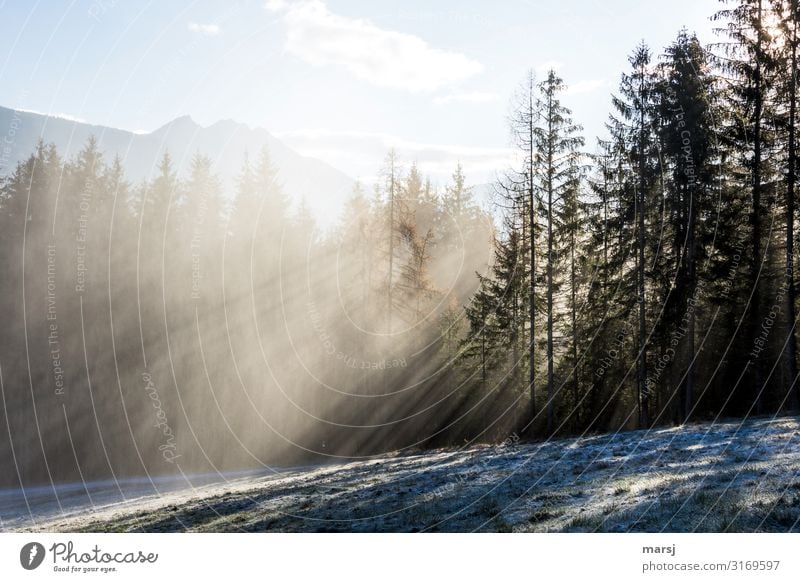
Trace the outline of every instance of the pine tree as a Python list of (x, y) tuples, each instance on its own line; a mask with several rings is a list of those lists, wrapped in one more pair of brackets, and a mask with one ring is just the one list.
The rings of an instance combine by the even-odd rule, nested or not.
[(647, 231), (651, 224), (650, 207), (657, 181), (658, 153), (655, 131), (656, 117), (654, 103), (655, 74), (652, 70), (650, 49), (642, 42), (628, 59), (632, 70), (622, 76), (618, 94), (612, 101), (617, 117), (612, 116), (609, 126), (613, 139), (622, 145), (622, 152), (630, 169), (629, 186), (634, 195), (632, 201), (626, 196), (621, 202), (626, 216), (633, 216), (635, 237), (635, 294), (637, 305), (636, 363), (636, 378), (639, 426), (649, 427), (649, 399), (650, 395), (647, 380), (647, 363), (648, 343), (646, 291), (647, 279)]
[(798, 162), (797, 149), (797, 106), (798, 48), (800, 44), (800, 3), (796, 0), (774, 0), (773, 5), (778, 16), (779, 30), (783, 40), (776, 49), (777, 71), (776, 78), (782, 111), (778, 116), (780, 124), (780, 138), (785, 145), (785, 220), (786, 224), (785, 247), (785, 271), (784, 276), (786, 291), (787, 334), (786, 353), (788, 384), (788, 391), (795, 393), (786, 395), (796, 408), (800, 408), (800, 382), (798, 384), (796, 312), (796, 291), (794, 261), (795, 235), (796, 190)]
[(528, 281), (529, 288), (528, 297), (528, 389), (530, 393), (530, 423), (531, 427), (537, 413), (535, 384), (536, 374), (536, 327), (537, 297), (536, 293), (537, 277), (537, 238), (540, 230), (537, 221), (537, 216), (540, 211), (540, 203), (534, 183), (534, 177), (536, 173), (536, 126), (540, 113), (537, 103), (537, 87), (533, 71), (529, 71), (527, 76), (517, 92), (510, 124), (515, 143), (522, 157), (521, 168), (509, 175), (507, 184), (500, 184), (510, 208), (521, 212), (523, 231), (527, 233), (526, 240), (526, 247), (528, 251), (529, 274)]
[(386, 326), (387, 335), (391, 335), (394, 306), (393, 290), (395, 282), (395, 251), (398, 232), (397, 226), (403, 214), (401, 210), (401, 202), (399, 198), (399, 171), (396, 152), (392, 148), (387, 157), (385, 171), (386, 191), (388, 200), (387, 207), (387, 250), (388, 260), (386, 290)]
[(665, 202), (672, 239), (672, 254), (674, 263), (665, 267), (669, 288), (664, 294), (663, 327), (672, 327), (672, 338), (685, 337), (686, 348), (683, 365), (680, 421), (689, 420), (693, 408), (696, 351), (695, 335), (700, 277), (708, 278), (708, 273), (698, 273), (698, 263), (708, 260), (707, 250), (713, 248), (715, 236), (724, 236), (724, 231), (712, 227), (716, 203), (713, 194), (718, 163), (716, 156), (713, 109), (715, 99), (713, 78), (708, 73), (707, 55), (697, 38), (682, 30), (674, 43), (667, 48), (662, 69), (663, 79), (658, 87), (661, 124), (660, 130), (664, 164), (668, 171)]
[(407, 216), (398, 226), (399, 235), (407, 254), (406, 262), (401, 267), (399, 280), (397, 284), (399, 295), (397, 299), (397, 305), (401, 313), (410, 325), (415, 325), (421, 322), (426, 313), (429, 302), (433, 299), (436, 293), (434, 289), (428, 273), (428, 267), (431, 257), (431, 249), (433, 242), (433, 234), (430, 229), (423, 235), (419, 235), (416, 223)]
[[(767, 119), (770, 115), (771, 96), (769, 92), (774, 65), (771, 55), (772, 40), (764, 24), (768, 6), (767, 0), (737, 0), (738, 4), (732, 8), (719, 11), (713, 19), (725, 21), (725, 27), (719, 30), (728, 39), (716, 45), (722, 53), (717, 58), (718, 65), (723, 73), (728, 76), (727, 109), (735, 117), (727, 126), (730, 132), (729, 140), (746, 173), (741, 179), (750, 189), (749, 232), (750, 259), (749, 270), (748, 335), (752, 339), (757, 337), (762, 318), (763, 284), (762, 270), (767, 262), (765, 240), (762, 229), (765, 215), (764, 201), (770, 172), (765, 154), (770, 148), (770, 136), (767, 130)], [(762, 412), (764, 391), (762, 361), (759, 353), (752, 351), (748, 354), (747, 369), (751, 372), (752, 402), (757, 414)], [(732, 0), (723, 0), (727, 5)]]
[(580, 413), (580, 378), (579, 339), (581, 332), (578, 313), (583, 308), (579, 302), (583, 286), (582, 273), (585, 268), (578, 256), (578, 251), (586, 219), (586, 205), (581, 196), (585, 168), (581, 166), (577, 156), (572, 156), (567, 166), (568, 178), (564, 190), (562, 207), (559, 218), (562, 225), (560, 236), (560, 242), (565, 251), (568, 268), (567, 284), (569, 289), (566, 303), (569, 313), (568, 332), (570, 348), (567, 367), (571, 370), (572, 400), (572, 431), (577, 432), (581, 420)]
[(539, 86), (540, 97), (536, 100), (537, 120), (534, 130), (534, 150), (535, 154), (534, 183), (543, 201), (543, 211), (546, 228), (547, 255), (545, 260), (546, 276), (547, 320), (547, 432), (551, 435), (554, 429), (555, 393), (555, 363), (554, 328), (556, 321), (554, 300), (559, 288), (556, 271), (560, 266), (560, 256), (563, 252), (559, 234), (566, 228), (563, 218), (563, 209), (573, 188), (579, 148), (584, 144), (579, 134), (580, 127), (572, 122), (570, 110), (561, 104), (559, 97), (566, 88), (561, 79), (557, 77), (554, 71), (550, 70), (545, 80)]

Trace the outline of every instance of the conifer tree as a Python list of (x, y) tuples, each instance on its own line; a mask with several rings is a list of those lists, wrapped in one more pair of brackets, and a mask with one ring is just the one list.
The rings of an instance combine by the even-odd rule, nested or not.
[[(633, 238), (628, 238), (634, 251), (635, 295), (637, 305), (636, 346), (636, 390), (639, 425), (646, 428), (650, 423), (650, 408), (647, 378), (648, 333), (647, 322), (647, 256), (648, 230), (651, 225), (651, 203), (655, 193), (659, 163), (656, 129), (657, 118), (654, 105), (655, 75), (651, 66), (651, 54), (649, 48), (643, 43), (637, 47), (629, 58), (631, 71), (622, 75), (619, 92), (612, 100), (615, 113), (610, 120), (609, 127), (613, 140), (622, 146), (622, 154), (630, 173), (621, 192), (624, 199), (620, 201), (627, 222), (629, 216), (633, 218), (633, 230), (628, 229)], [(628, 197), (629, 192), (633, 194), (633, 199)]]
[[(720, 51), (716, 58), (718, 66), (727, 79), (726, 108), (732, 118), (726, 125), (729, 134), (727, 138), (744, 172), (739, 178), (742, 186), (750, 190), (749, 231), (750, 260), (749, 264), (748, 335), (752, 339), (758, 336), (761, 323), (764, 279), (762, 269), (767, 262), (765, 252), (769, 247), (763, 234), (763, 227), (765, 211), (764, 199), (769, 193), (770, 170), (768, 163), (771, 140), (767, 120), (771, 115), (771, 97), (769, 89), (774, 71), (774, 61), (772, 57), (772, 39), (765, 25), (768, 14), (768, 0), (736, 0), (736, 4), (714, 14), (714, 20), (723, 22), (723, 27), (718, 30), (726, 38), (715, 46)], [(763, 363), (759, 352), (748, 350), (747, 362), (748, 380), (751, 385), (749, 392), (756, 412), (762, 413), (764, 385)], [(733, 4), (733, 0), (723, 0), (723, 4)]]
[(707, 271), (699, 272), (698, 264), (708, 259), (707, 251), (714, 246), (714, 237), (724, 236), (725, 232), (714, 227), (716, 201), (713, 195), (718, 164), (716, 153), (713, 109), (715, 97), (714, 80), (708, 73), (707, 55), (697, 38), (682, 30), (673, 44), (667, 48), (662, 69), (663, 81), (659, 84), (660, 128), (664, 165), (668, 172), (666, 183), (666, 212), (672, 237), (672, 264), (665, 268), (669, 287), (664, 296), (665, 305), (661, 322), (672, 330), (664, 335), (683, 339), (682, 361), (674, 363), (682, 366), (676, 381), (684, 386), (679, 396), (681, 421), (688, 420), (693, 409), (696, 352), (695, 343), (697, 311), (700, 300), (698, 293), (701, 278), (708, 278)]
[(555, 298), (559, 291), (560, 283), (557, 273), (562, 264), (560, 260), (565, 250), (560, 233), (568, 228), (564, 221), (564, 210), (573, 189), (579, 148), (584, 144), (579, 134), (581, 128), (572, 122), (570, 110), (563, 106), (559, 99), (566, 87), (551, 69), (546, 78), (539, 86), (539, 97), (536, 102), (537, 120), (534, 129), (534, 184), (543, 202), (543, 217), (546, 227), (546, 256), (545, 260), (547, 312), (547, 433), (553, 434), (555, 418), (555, 359), (554, 328), (556, 324)]

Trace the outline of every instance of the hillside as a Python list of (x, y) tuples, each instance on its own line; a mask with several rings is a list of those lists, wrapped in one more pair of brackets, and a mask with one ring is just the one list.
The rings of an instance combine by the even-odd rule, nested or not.
[[(546, 442), (481, 446), (375, 459), (367, 461), (231, 479), (216, 483), (90, 507), (71, 506), (63, 516), (31, 521), (22, 517), (4, 524), (9, 529), (52, 531), (458, 531), (586, 532), (797, 531), (800, 517), (800, 417), (712, 423)], [(4, 494), (5, 516), (10, 516), (12, 499)], [(100, 499), (100, 487), (92, 493)]]

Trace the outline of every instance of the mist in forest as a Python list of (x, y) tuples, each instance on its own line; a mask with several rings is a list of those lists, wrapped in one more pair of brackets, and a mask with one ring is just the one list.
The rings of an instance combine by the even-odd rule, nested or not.
[(394, 453), (520, 438), (531, 440), (795, 411), (800, 405), (796, 342), (797, 94), (798, 9), (795, 2), (726, 1), (715, 16), (719, 41), (707, 46), (684, 28), (667, 47), (635, 46), (611, 96), (605, 135), (590, 140), (564, 100), (570, 84), (555, 69), (528, 72), (509, 99), (508, 130), (515, 157), (497, 170), (490, 207), (479, 203), (467, 170), (456, 164), (448, 181), (434, 184), (412, 160), (388, 151), (373, 183), (357, 184), (331, 227), (317, 224), (314, 186), (299, 200), (288, 197), (268, 148), (244, 154), (235, 181), (221, 180), (213, 160), (199, 150), (181, 173), (167, 151), (145, 179), (128, 177), (122, 159), (106, 155), (93, 136), (65, 158), (55, 145), (42, 141), (0, 181), (0, 368), (2, 403), (0, 454), (3, 486), (166, 474), (181, 475), (338, 462)]
[(187, 175), (179, 178), (167, 153), (149, 181), (129, 183), (119, 159), (106, 160), (92, 137), (74, 159), (62, 160), (54, 146), (42, 143), (3, 185), (3, 298), (2, 362), (4, 422), (11, 438), (3, 443), (2, 458), (19, 471), (4, 473), (4, 485), (150, 474), (207, 472), (324, 462), (452, 441), (457, 415), (468, 413), (451, 371), (465, 321), (461, 307), (476, 289), (475, 272), (487, 271), (494, 231), (491, 217), (475, 203), (460, 167), (454, 169), (452, 182), (436, 190), (413, 165), (390, 155), (380, 183), (356, 187), (335, 228), (320, 230), (306, 204), (291, 205), (266, 149), (244, 159), (233, 192), (225, 192), (209, 158), (196, 154)]

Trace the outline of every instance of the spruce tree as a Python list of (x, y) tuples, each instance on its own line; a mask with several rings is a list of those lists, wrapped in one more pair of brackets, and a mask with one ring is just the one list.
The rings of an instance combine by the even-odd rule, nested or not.
[(564, 207), (573, 191), (579, 149), (583, 144), (579, 126), (573, 123), (570, 110), (561, 104), (560, 97), (566, 88), (562, 80), (550, 69), (546, 78), (539, 86), (539, 97), (536, 102), (537, 120), (534, 130), (534, 149), (535, 153), (534, 184), (543, 202), (543, 218), (546, 230), (546, 256), (545, 260), (547, 311), (547, 434), (553, 434), (555, 418), (555, 360), (554, 327), (556, 323), (555, 299), (559, 291), (560, 283), (557, 271), (561, 266), (560, 258), (563, 253), (561, 232), (569, 228), (564, 221)]

